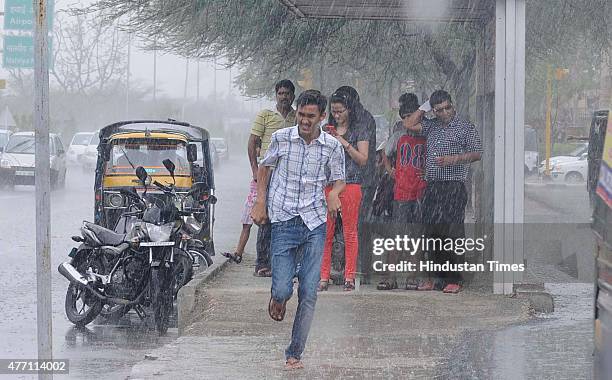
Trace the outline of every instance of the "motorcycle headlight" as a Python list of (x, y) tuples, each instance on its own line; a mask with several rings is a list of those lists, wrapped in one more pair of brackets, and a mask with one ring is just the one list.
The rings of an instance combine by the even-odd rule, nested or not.
[(151, 242), (156, 242), (169, 241), (173, 229), (174, 223), (167, 223), (162, 225), (158, 225), (146, 223), (147, 234)]
[(5, 159), (1, 159), (0, 162), (0, 168), (11, 168), (11, 165), (9, 160)]
[(107, 201), (109, 206), (118, 208), (124, 206), (124, 198), (121, 194), (115, 193), (111, 193), (107, 195)]

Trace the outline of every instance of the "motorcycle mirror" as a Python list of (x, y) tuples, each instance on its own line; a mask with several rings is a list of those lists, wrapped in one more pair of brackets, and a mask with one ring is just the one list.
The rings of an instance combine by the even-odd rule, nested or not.
[(164, 159), (162, 162), (165, 167), (173, 178), (174, 178), (175, 164), (169, 159)]
[(197, 149), (197, 145), (195, 144), (188, 144), (187, 147), (187, 155), (188, 161), (193, 163), (193, 162), (197, 161), (198, 157)]
[(136, 168), (136, 175), (143, 185), (146, 185), (148, 175), (145, 169), (141, 166), (140, 166)]

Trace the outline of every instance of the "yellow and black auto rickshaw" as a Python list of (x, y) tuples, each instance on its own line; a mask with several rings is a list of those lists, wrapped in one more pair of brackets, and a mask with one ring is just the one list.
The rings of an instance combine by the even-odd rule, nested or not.
[[(162, 184), (173, 184), (177, 193), (187, 193), (195, 183), (199, 183), (199, 191), (190, 209), (201, 226), (195, 237), (201, 241), (209, 255), (214, 255), (213, 229), (215, 204), (213, 167), (210, 159), (209, 134), (207, 130), (187, 123), (172, 121), (139, 120), (119, 122), (109, 125), (100, 130), (94, 189), (95, 193), (94, 222), (99, 225), (116, 230), (120, 216), (130, 208), (130, 200), (120, 190), (135, 190), (141, 193), (144, 189), (135, 174), (135, 168), (143, 166), (152, 179)], [(175, 164), (174, 179), (161, 162), (165, 159), (170, 159)], [(150, 189), (149, 194), (156, 191)]]

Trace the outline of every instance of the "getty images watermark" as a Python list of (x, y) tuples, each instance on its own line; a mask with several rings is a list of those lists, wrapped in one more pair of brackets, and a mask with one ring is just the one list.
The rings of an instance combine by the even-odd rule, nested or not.
[[(386, 252), (393, 251), (400, 254), (408, 254), (413, 256), (420, 252), (454, 252), (458, 257), (470, 252), (482, 252), (485, 248), (485, 238), (444, 238), (416, 237), (410, 237), (406, 235), (398, 235), (394, 238), (379, 238), (373, 239), (373, 246), (372, 253), (379, 257)], [(488, 271), (505, 272), (521, 272), (525, 270), (524, 264), (507, 264), (491, 260), (481, 263), (456, 262), (434, 260), (431, 256), (426, 260), (421, 260), (417, 262), (406, 260), (402, 260), (396, 263), (386, 263), (381, 260), (375, 260), (372, 265), (375, 272), (414, 272), (420, 271), (425, 272), (482, 272)]]

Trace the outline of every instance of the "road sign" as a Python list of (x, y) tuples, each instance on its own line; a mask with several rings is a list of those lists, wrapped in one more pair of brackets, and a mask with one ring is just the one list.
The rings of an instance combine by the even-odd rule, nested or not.
[[(32, 0), (5, 0), (4, 30), (33, 30), (34, 22), (34, 13)], [(52, 30), (54, 3), (53, 1), (49, 1), (47, 6), (48, 10), (47, 16), (48, 24), (48, 29)]]
[[(20, 68), (25, 69), (30, 68), (34, 68), (34, 42), (32, 36), (20, 36), (4, 35), (3, 68)], [(49, 63), (51, 67), (52, 65), (51, 53), (52, 49), (51, 41), (49, 39)]]

